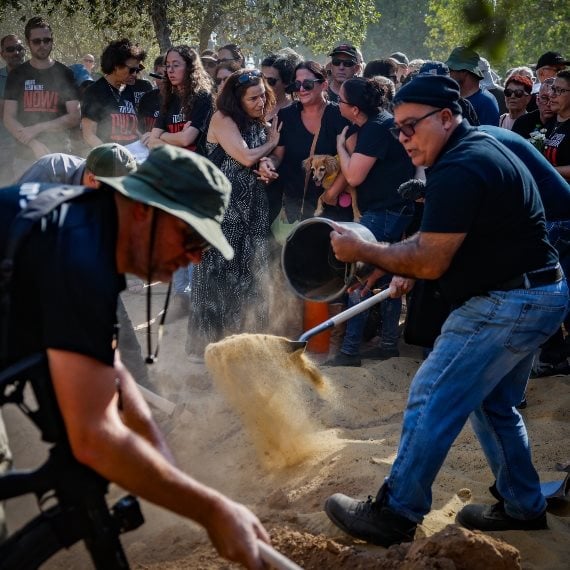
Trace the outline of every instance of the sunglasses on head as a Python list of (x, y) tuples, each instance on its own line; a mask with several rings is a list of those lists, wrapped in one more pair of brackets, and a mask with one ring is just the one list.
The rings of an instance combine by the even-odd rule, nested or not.
[(335, 66), (342, 66), (346, 68), (351, 68), (355, 66), (356, 62), (352, 60), (338, 59), (332, 59), (332, 65)]
[(266, 82), (272, 87), (274, 87), (277, 83), (279, 80), (278, 78), (270, 77), (265, 77)]
[(140, 67), (128, 67), (128, 70), (129, 74), (137, 74), (142, 71), (142, 68)]
[(314, 89), (315, 84), (324, 82), (324, 79), (306, 79), (302, 81), (297, 80), (287, 87), (287, 92), (298, 92), (302, 88), (306, 91), (310, 91)]
[(53, 42), (53, 38), (47, 37), (43, 37), (45, 38), (35, 38), (30, 40), (30, 42), (34, 45), (39, 45), (43, 43), (44, 45), (48, 45)]
[(443, 109), (435, 109), (425, 115), (418, 118), (410, 120), (409, 122), (403, 125), (399, 126), (395, 126), (389, 129), (391, 134), (393, 135), (395, 139), (399, 140), (400, 133), (402, 133), (409, 138), (415, 134), (415, 127), (418, 123), (432, 115), (442, 110)]
[(237, 85), (245, 85), (253, 81), (254, 80), (262, 77), (262, 73), (257, 70), (252, 70), (239, 76), (237, 79)]
[(511, 89), (507, 88), (505, 89), (504, 90), (504, 94), (506, 98), (510, 97), (514, 95), (516, 98), (520, 98), (527, 94), (523, 89)]
[(21, 52), (25, 50), (25, 47), (22, 45), (17, 45), (13, 46), (7, 46), (2, 49), (8, 53)]

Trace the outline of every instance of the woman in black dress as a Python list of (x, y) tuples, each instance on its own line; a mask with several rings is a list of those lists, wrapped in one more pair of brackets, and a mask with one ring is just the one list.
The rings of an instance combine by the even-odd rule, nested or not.
[(191, 356), (202, 358), (205, 346), (231, 333), (263, 331), (268, 326), (267, 302), (262, 283), (268, 263), (268, 206), (265, 185), (259, 182), (253, 169), (260, 159), (272, 151), (278, 143), (280, 135), (276, 120), (271, 126), (266, 121), (266, 117), (274, 103), (274, 97), (259, 70), (241, 70), (233, 73), (226, 81), (217, 100), (217, 110), (212, 117), (206, 141), (206, 155), (219, 167), (232, 183), (230, 202), (222, 223), (222, 231), (234, 250), (234, 258), (229, 262), (215, 250), (208, 251), (194, 270), (191, 291), (191, 312), (189, 321), (187, 351)]

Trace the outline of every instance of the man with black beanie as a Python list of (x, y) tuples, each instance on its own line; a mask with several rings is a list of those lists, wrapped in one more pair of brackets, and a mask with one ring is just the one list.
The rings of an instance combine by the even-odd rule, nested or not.
[[(339, 227), (331, 234), (332, 247), (338, 260), (368, 262), (390, 273), (416, 279), (439, 280), (440, 288), (452, 307), (430, 354), (412, 380), (397, 456), (375, 499), (359, 501), (338, 493), (328, 499), (324, 509), (331, 520), (351, 536), (383, 546), (412, 540), (417, 526), (431, 509), (431, 486), (452, 445), (469, 418), (496, 480), (492, 490), (498, 502), (493, 506), (469, 504), (458, 513), (457, 521), (467, 528), (488, 531), (547, 529), (546, 502), (531, 458), (524, 421), (515, 406), (522, 400), (535, 350), (559, 327), (568, 306), (568, 289), (555, 251), (546, 238), (544, 212), (535, 182), (524, 164), (501, 143), (469, 126), (460, 115), (458, 85), (453, 79), (441, 76), (419, 75), (399, 91), (394, 100), (394, 132), (416, 166), (428, 166), (425, 193), (425, 208), (419, 232), (404, 242), (392, 244), (364, 242), (355, 232)], [(410, 281), (401, 283), (399, 293), (409, 290)]]

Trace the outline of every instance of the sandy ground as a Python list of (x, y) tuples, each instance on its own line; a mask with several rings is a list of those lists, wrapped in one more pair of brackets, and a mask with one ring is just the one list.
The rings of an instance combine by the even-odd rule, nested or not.
[[(252, 508), (271, 531), (276, 546), (304, 568), (485, 568), (514, 567), (477, 559), (476, 551), (459, 555), (463, 560), (453, 566), (434, 566), (419, 562), (403, 565), (401, 551), (368, 546), (351, 540), (330, 523), (322, 510), (325, 499), (336, 491), (363, 498), (375, 494), (395, 457), (408, 387), (420, 360), (419, 349), (402, 346), (402, 357), (380, 362), (365, 360), (362, 368), (321, 368), (324, 380), (319, 388), (295, 364), (280, 373), (271, 374), (271, 360), (257, 369), (264, 379), (261, 383), (236, 368), (235, 383), (225, 387), (208, 373), (204, 365), (187, 362), (184, 351), (186, 320), (178, 320), (166, 327), (160, 361), (151, 368), (151, 379), (160, 395), (180, 405), (174, 417), (156, 413), (180, 465), (196, 477)], [(216, 556), (201, 528), (151, 505), (142, 504), (147, 524), (123, 539), (133, 569), (220, 569), (233, 567)], [(487, 489), (494, 480), (470, 428), (466, 426), (455, 443), (433, 487), (433, 509), (416, 533), (416, 544), (453, 524), (456, 512), (468, 501), (493, 503)], [(570, 461), (570, 376), (531, 380), (528, 393), (528, 408), (522, 412), (527, 422), (534, 460), (543, 481), (562, 479), (555, 465)], [(550, 509), (548, 531), (493, 533), (493, 537), (504, 541), (519, 550), (522, 569), (559, 570), (567, 567), (570, 554), (570, 502), (561, 502)], [(5, 414), (17, 467), (37, 466), (45, 452), (33, 429), (17, 410), (7, 408)], [(54, 557), (45, 567), (55, 569), (91, 567), (81, 545)], [(11, 531), (37, 511), (33, 500), (29, 498), (8, 501), (7, 509)], [(144, 347), (144, 297), (139, 293), (126, 293), (125, 302)], [(271, 442), (260, 433), (271, 414), (282, 419), (272, 429)], [(262, 413), (259, 419), (244, 412), (249, 402)], [(155, 315), (165, 290), (159, 285), (155, 302)], [(443, 541), (449, 544), (454, 527), (449, 527)], [(255, 389), (263, 384), (270, 387), (270, 394)], [(113, 488), (111, 498), (121, 496), (121, 490)], [(313, 360), (318, 363), (323, 358), (317, 354)]]

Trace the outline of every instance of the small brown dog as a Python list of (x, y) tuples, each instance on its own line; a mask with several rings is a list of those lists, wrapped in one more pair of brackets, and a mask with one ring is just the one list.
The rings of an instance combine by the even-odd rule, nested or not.
[[(326, 191), (331, 187), (340, 170), (340, 165), (337, 157), (330, 155), (315, 155), (311, 158), (307, 158), (302, 164), (305, 170), (310, 170), (312, 179), (317, 187), (321, 187)], [(353, 214), (353, 220), (358, 223), (362, 217), (358, 207), (356, 198), (358, 194), (353, 186), (347, 185), (344, 190), (339, 196), (339, 202), (342, 206), (343, 192), (350, 196)], [(317, 207), (313, 216), (320, 216), (324, 210), (324, 203), (321, 195), (318, 200)]]

